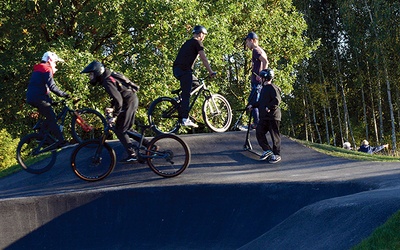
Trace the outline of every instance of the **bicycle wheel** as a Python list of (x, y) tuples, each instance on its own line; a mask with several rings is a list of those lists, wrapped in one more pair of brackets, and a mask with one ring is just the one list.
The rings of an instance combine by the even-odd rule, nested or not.
[(156, 134), (169, 133), (176, 133), (180, 127), (178, 115), (178, 110), (179, 104), (175, 99), (168, 97), (160, 97), (152, 102), (149, 108), (148, 112), (148, 116), (149, 124), (154, 125), (152, 129)]
[(77, 110), (78, 113), (86, 123), (89, 126), (86, 128), (81, 126), (77, 121), (77, 116), (75, 115), (72, 116), (71, 125), (71, 133), (73, 138), (79, 143), (85, 140), (96, 139), (101, 137), (107, 124), (105, 117), (99, 112), (93, 109), (83, 109), (81, 110)]
[[(150, 142), (147, 153), (148, 157), (147, 162), (151, 170), (158, 175), (165, 177), (173, 177), (177, 176), (183, 172), (187, 168), (190, 163), (191, 158), (191, 154), (190, 150), (188, 146), (182, 139), (175, 135), (171, 134), (165, 134), (154, 137)], [(150, 150), (157, 147), (157, 151)]]
[(213, 94), (212, 96), (204, 101), (202, 109), (203, 117), (206, 124), (212, 131), (217, 132), (224, 132), (228, 130), (230, 126), (232, 119), (232, 111), (229, 103), (224, 97), (219, 94)]
[(22, 138), (19, 143), (17, 147), (16, 153), (16, 157), (18, 162), (24, 170), (30, 173), (35, 174), (40, 174), (50, 170), (55, 163), (57, 155), (56, 150), (43, 152), (45, 145), (40, 146), (42, 143), (40, 139), (39, 134), (29, 134)]
[(100, 140), (89, 140), (80, 144), (73, 152), (71, 156), (71, 165), (74, 173), (81, 179), (87, 181), (96, 181), (101, 180), (108, 176), (112, 172), (115, 167), (116, 163), (116, 157), (115, 152), (110, 145), (106, 143), (102, 144)]

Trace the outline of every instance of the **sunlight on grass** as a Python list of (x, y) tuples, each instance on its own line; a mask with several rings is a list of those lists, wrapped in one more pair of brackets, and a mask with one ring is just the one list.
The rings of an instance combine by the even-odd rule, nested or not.
[(385, 224), (379, 227), (374, 231), (370, 237), (364, 240), (358, 245), (351, 249), (355, 250), (359, 250), (380, 249), (400, 249), (400, 211), (399, 211), (391, 217)]

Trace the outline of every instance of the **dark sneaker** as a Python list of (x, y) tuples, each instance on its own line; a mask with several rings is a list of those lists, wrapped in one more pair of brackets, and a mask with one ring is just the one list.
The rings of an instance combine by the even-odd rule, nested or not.
[(272, 155), (273, 157), (273, 152), (270, 150), (266, 150), (268, 151), (264, 151), (262, 155), (260, 156), (260, 160), (269, 160), (269, 157), (270, 159)]
[(137, 161), (138, 160), (136, 154), (132, 154), (127, 157), (119, 161), (119, 163), (132, 163)]
[(159, 151), (160, 147), (158, 145), (154, 145), (151, 147), (151, 151)]
[(278, 155), (272, 155), (270, 159), (269, 158), (269, 163), (272, 163), (273, 164), (278, 162), (281, 161), (281, 157)]

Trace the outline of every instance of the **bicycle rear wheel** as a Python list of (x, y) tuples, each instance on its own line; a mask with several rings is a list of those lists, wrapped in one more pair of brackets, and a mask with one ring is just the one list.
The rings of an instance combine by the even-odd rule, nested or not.
[(148, 120), (150, 125), (155, 125), (151, 128), (156, 134), (171, 133), (176, 133), (180, 127), (178, 115), (178, 109), (179, 105), (175, 99), (168, 97), (160, 97), (152, 102), (149, 108), (148, 113)]
[(85, 140), (96, 139), (101, 137), (107, 124), (105, 117), (99, 112), (93, 109), (84, 109), (80, 110), (76, 110), (81, 117), (86, 123), (87, 127), (82, 127), (77, 121), (77, 116), (73, 115), (71, 122), (71, 133), (73, 138), (79, 143)]
[(110, 145), (106, 143), (102, 144), (99, 140), (89, 140), (80, 144), (73, 152), (71, 156), (71, 164), (73, 171), (80, 179), (91, 182), (101, 180), (108, 176), (112, 172), (115, 167), (116, 163), (116, 157), (115, 152)]
[(43, 152), (43, 150), (46, 146), (45, 145), (41, 146), (42, 142), (41, 142), (39, 134), (29, 134), (22, 138), (19, 143), (17, 147), (16, 153), (16, 157), (18, 162), (24, 170), (30, 173), (35, 174), (40, 174), (50, 170), (55, 163), (57, 155), (57, 153), (55, 150), (51, 151)]
[(211, 97), (205, 100), (202, 107), (203, 117), (206, 124), (212, 131), (217, 132), (224, 132), (228, 130), (230, 126), (232, 119), (232, 111), (229, 103), (222, 95), (218, 94), (212, 94)]
[[(148, 148), (147, 155), (148, 157), (147, 162), (151, 170), (158, 175), (165, 177), (174, 177), (179, 175), (187, 168), (190, 163), (191, 158), (191, 154), (190, 150), (188, 146), (182, 139), (175, 135), (171, 134), (164, 134), (156, 137), (151, 140)], [(157, 150), (153, 151), (155, 147)]]

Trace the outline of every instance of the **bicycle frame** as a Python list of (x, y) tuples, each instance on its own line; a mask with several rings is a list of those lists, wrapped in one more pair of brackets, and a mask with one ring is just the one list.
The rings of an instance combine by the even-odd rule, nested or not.
[[(65, 100), (60, 103), (64, 106), (60, 112), (56, 115), (56, 121), (59, 122), (60, 129), (61, 131), (63, 130), (67, 114), (70, 114), (72, 118), (73, 117), (76, 116), (78, 125), (80, 125), (84, 131), (89, 132), (93, 128), (87, 124), (85, 120), (81, 117), (77, 111), (72, 109), (67, 106)], [(44, 119), (40, 119), (33, 128), (35, 130), (40, 129), (40, 127)], [(79, 100), (75, 102), (76, 104)], [(54, 105), (55, 106), (58, 104)]]
[[(212, 96), (211, 92), (207, 87), (204, 81), (204, 79), (200, 79), (198, 80), (200, 84), (199, 86), (198, 86), (190, 92), (190, 96), (193, 97), (193, 98), (189, 106), (189, 112), (191, 111), (194, 105), (201, 94), (205, 97), (206, 101), (208, 99), (210, 99), (212, 103), (212, 107), (216, 110), (212, 112), (214, 113), (218, 113), (220, 112), (217, 106), (214, 101), (211, 97)], [(181, 100), (181, 92), (179, 91), (178, 97), (179, 95), (179, 100)]]

